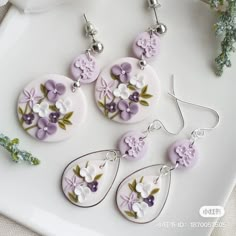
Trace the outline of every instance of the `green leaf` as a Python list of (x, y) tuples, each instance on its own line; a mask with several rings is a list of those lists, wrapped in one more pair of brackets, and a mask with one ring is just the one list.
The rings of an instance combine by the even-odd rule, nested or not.
[(135, 218), (137, 217), (135, 212), (131, 211), (125, 211), (125, 214), (130, 217)]
[(78, 197), (79, 196), (75, 195), (75, 193), (70, 193), (69, 191), (68, 195), (70, 200), (75, 203), (78, 203)]
[(64, 130), (66, 130), (66, 125), (61, 121), (58, 122), (60, 128)]
[(19, 107), (18, 110), (19, 114), (21, 115), (25, 114), (24, 113), (21, 107)]
[(144, 106), (149, 106), (149, 103), (148, 102), (144, 100), (140, 100), (139, 103)]
[(80, 171), (80, 167), (78, 164), (74, 170), (73, 168), (73, 171), (76, 176), (81, 178)]
[(100, 101), (98, 101), (98, 103), (99, 107), (104, 108), (105, 108), (105, 105)]
[(136, 89), (136, 87), (131, 84), (130, 84), (127, 86), (130, 90), (135, 91)]
[(66, 125), (72, 125), (72, 122), (66, 119), (63, 119), (63, 123)]
[(143, 94), (147, 94), (146, 93), (148, 89), (148, 85), (146, 85), (141, 91), (141, 95)]
[(74, 112), (70, 112), (66, 114), (63, 118), (63, 120), (68, 120), (72, 117), (73, 113)]
[(158, 188), (156, 188), (152, 190), (150, 194), (150, 195), (154, 195), (159, 192), (160, 189)]
[(145, 99), (148, 99), (153, 97), (153, 95), (149, 94), (141, 94), (141, 97)]
[(118, 78), (114, 75), (111, 73), (111, 78), (114, 80), (118, 80)]
[(95, 176), (95, 180), (99, 180), (103, 175), (104, 174), (99, 174)]
[(140, 180), (140, 183), (142, 183), (144, 178), (144, 176), (142, 176)]
[(50, 104), (49, 109), (56, 112), (57, 111), (58, 111), (57, 107), (55, 105), (51, 105)]
[(43, 93), (44, 97), (46, 97), (48, 92), (46, 87), (44, 86), (46, 85), (41, 84), (40, 87), (41, 92)]
[(134, 189), (133, 185), (129, 183), (128, 185), (131, 191), (134, 192), (137, 190), (135, 189)]
[(132, 183), (133, 188), (136, 189), (137, 182), (135, 178)]

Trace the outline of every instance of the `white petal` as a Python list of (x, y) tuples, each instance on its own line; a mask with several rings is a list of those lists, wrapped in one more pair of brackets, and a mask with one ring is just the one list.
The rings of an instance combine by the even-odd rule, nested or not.
[(74, 193), (78, 196), (82, 193), (82, 189), (81, 186), (79, 186), (74, 189)]
[(62, 106), (62, 101), (60, 100), (59, 100), (56, 102), (56, 106), (59, 110)]
[(137, 82), (136, 81), (134, 78), (131, 78), (130, 81), (131, 84), (135, 86)]
[(40, 108), (45, 110), (49, 108), (49, 104), (47, 102), (43, 102), (40, 104)]
[(136, 185), (136, 189), (139, 193), (143, 191), (143, 183), (139, 183)]
[(128, 91), (125, 91), (121, 93), (121, 98), (125, 100), (129, 98), (129, 94), (130, 95)]
[(120, 97), (120, 93), (119, 89), (115, 89), (113, 92), (114, 96), (116, 97)]
[(91, 165), (90, 164), (87, 168), (88, 174), (89, 172), (92, 176), (95, 172), (95, 167)]
[(139, 203), (135, 203), (132, 205), (132, 209), (134, 212), (138, 212), (140, 210), (139, 205)]
[(40, 105), (39, 104), (35, 104), (33, 107), (33, 111), (36, 113), (38, 113), (40, 110)]
[(126, 91), (127, 90), (127, 86), (124, 84), (120, 84), (118, 88), (120, 92)]
[(80, 171), (80, 175), (83, 177), (86, 177), (88, 173), (86, 168), (82, 168)]

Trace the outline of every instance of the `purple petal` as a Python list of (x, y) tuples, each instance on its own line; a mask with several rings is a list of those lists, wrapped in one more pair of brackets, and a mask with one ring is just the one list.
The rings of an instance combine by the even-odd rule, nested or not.
[(130, 76), (127, 74), (120, 74), (120, 81), (123, 83), (128, 83), (130, 79)]
[(128, 103), (124, 100), (121, 100), (118, 104), (118, 106), (119, 110), (124, 111), (128, 110), (127, 109), (128, 107), (129, 109), (129, 107)]
[(36, 91), (33, 87), (30, 92), (31, 96), (34, 97), (36, 92)]
[(124, 63), (121, 65), (122, 71), (123, 69), (126, 73), (130, 73), (132, 69), (132, 67), (130, 63)]
[(27, 98), (30, 98), (30, 93), (26, 90), (24, 89), (23, 93), (24, 93)]
[(120, 66), (118, 65), (114, 65), (111, 70), (113, 75), (118, 76), (122, 73), (122, 70)]
[(44, 140), (46, 138), (47, 134), (43, 129), (38, 129), (37, 134), (36, 132), (36, 137), (40, 140)]
[(56, 87), (56, 85), (54, 81), (52, 80), (48, 80), (47, 82), (46, 80), (45, 87), (48, 88), (46, 89), (50, 91), (55, 89)]
[(48, 128), (47, 133), (51, 135), (55, 133), (57, 130), (57, 126), (51, 123), (49, 123), (47, 127)]
[(41, 118), (39, 119), (37, 124), (40, 129), (42, 129), (46, 127), (47, 127), (47, 126), (49, 122), (46, 118)]
[(132, 104), (131, 103), (129, 107), (130, 109), (130, 113), (133, 114), (137, 114), (139, 109), (137, 104), (133, 103)]
[(59, 95), (58, 94), (53, 92), (54, 91), (49, 91), (47, 97), (50, 102), (54, 103), (59, 99)]
[(131, 113), (129, 113), (126, 111), (122, 111), (120, 115), (121, 119), (124, 119), (122, 120), (127, 121), (131, 119)]
[(65, 93), (66, 89), (64, 85), (60, 83), (58, 83), (57, 85), (56, 83), (56, 88), (57, 92), (59, 95), (63, 95)]

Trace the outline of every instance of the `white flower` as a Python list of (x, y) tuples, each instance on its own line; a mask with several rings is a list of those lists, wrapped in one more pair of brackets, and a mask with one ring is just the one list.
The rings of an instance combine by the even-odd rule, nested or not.
[(147, 198), (150, 194), (151, 190), (151, 186), (152, 187), (150, 183), (138, 183), (136, 186), (136, 191), (140, 193), (143, 198)]
[(144, 202), (137, 202), (132, 205), (132, 209), (135, 213), (136, 212), (138, 218), (140, 218), (144, 217), (146, 209), (148, 208), (148, 204)]
[(43, 102), (39, 104), (35, 104), (33, 107), (33, 110), (36, 114), (37, 112), (39, 116), (43, 118), (48, 116), (49, 112), (50, 114), (49, 104), (47, 102)]
[(61, 114), (65, 114), (69, 112), (72, 106), (72, 101), (68, 98), (67, 98), (63, 100), (61, 99), (56, 102), (56, 106), (59, 110)]
[(137, 75), (133, 77), (132, 77), (130, 81), (131, 84), (135, 86), (139, 89), (143, 88), (146, 84), (145, 79), (146, 78), (142, 75)]
[(91, 191), (88, 187), (84, 186), (80, 186), (82, 185), (78, 186), (74, 189), (74, 193), (78, 196), (78, 199), (79, 203), (83, 203), (88, 197), (91, 193)]
[(120, 84), (113, 92), (113, 93), (115, 97), (119, 97), (123, 99), (124, 100), (128, 99), (130, 95), (130, 91), (129, 90), (125, 84)]
[(80, 170), (80, 175), (86, 179), (84, 180), (88, 183), (94, 182), (93, 181), (95, 177), (95, 169), (94, 167), (90, 165), (90, 166), (83, 168)]

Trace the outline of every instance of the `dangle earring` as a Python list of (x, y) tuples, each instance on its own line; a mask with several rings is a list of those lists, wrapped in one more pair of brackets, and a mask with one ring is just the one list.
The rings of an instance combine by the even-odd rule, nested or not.
[(119, 59), (105, 68), (101, 73), (96, 83), (95, 96), (96, 102), (99, 108), (106, 117), (111, 120), (122, 123), (134, 123), (139, 122), (148, 117), (154, 108), (155, 108), (160, 96), (160, 83), (157, 75), (155, 71), (151, 66), (147, 64), (147, 60), (157, 56), (160, 50), (160, 36), (168, 30), (165, 25), (159, 22), (156, 9), (161, 6), (160, 5), (157, 0), (148, 0), (149, 7), (154, 10), (156, 18), (156, 24), (145, 32), (141, 33), (134, 41), (132, 48), (133, 53), (135, 57), (128, 57)]
[[(62, 191), (67, 199), (73, 204), (79, 207), (87, 208), (95, 206), (104, 200), (113, 185), (119, 170), (120, 160), (125, 159), (133, 161), (138, 160), (144, 157), (148, 148), (147, 137), (149, 133), (163, 129), (166, 133), (174, 135), (178, 134), (183, 129), (184, 125), (182, 126), (181, 130), (176, 133), (172, 133), (166, 129), (161, 121), (155, 120), (144, 133), (135, 131), (127, 133), (121, 138), (118, 145), (118, 149), (114, 149), (95, 152), (87, 154), (74, 160), (70, 163), (68, 165), (63, 172), (61, 180)], [(181, 117), (183, 117), (180, 109)]]
[(17, 110), (19, 121), (24, 130), (33, 137), (40, 141), (53, 142), (65, 140), (70, 137), (73, 133), (77, 132), (87, 113), (86, 105), (86, 101), (82, 90), (78, 88), (83, 84), (91, 83), (96, 80), (99, 74), (100, 69), (95, 59), (91, 54), (97, 54), (103, 52), (103, 44), (95, 40), (96, 31), (94, 26), (88, 21), (85, 15), (84, 16), (86, 22), (85, 27), (86, 35), (92, 38), (92, 43), (88, 50), (73, 61), (71, 68), (72, 79), (62, 75), (54, 74), (50, 74), (42, 76), (26, 86), (20, 95), (17, 106)]
[(215, 126), (211, 128), (200, 128), (193, 131), (189, 140), (179, 140), (169, 147), (168, 153), (168, 157), (172, 164), (156, 164), (139, 169), (131, 174), (122, 181), (117, 188), (116, 199), (118, 209), (123, 216), (128, 220), (135, 223), (143, 224), (148, 223), (154, 220), (158, 217), (165, 205), (169, 192), (171, 180), (171, 172), (177, 169), (183, 169), (191, 167), (196, 163), (199, 156), (195, 142), (200, 138), (204, 137), (206, 131), (214, 130), (219, 125), (220, 119), (219, 114), (214, 110), (210, 108), (198, 105), (184, 101), (178, 98), (173, 93), (172, 96), (177, 99), (177, 101), (211, 111), (217, 116), (217, 122)]

